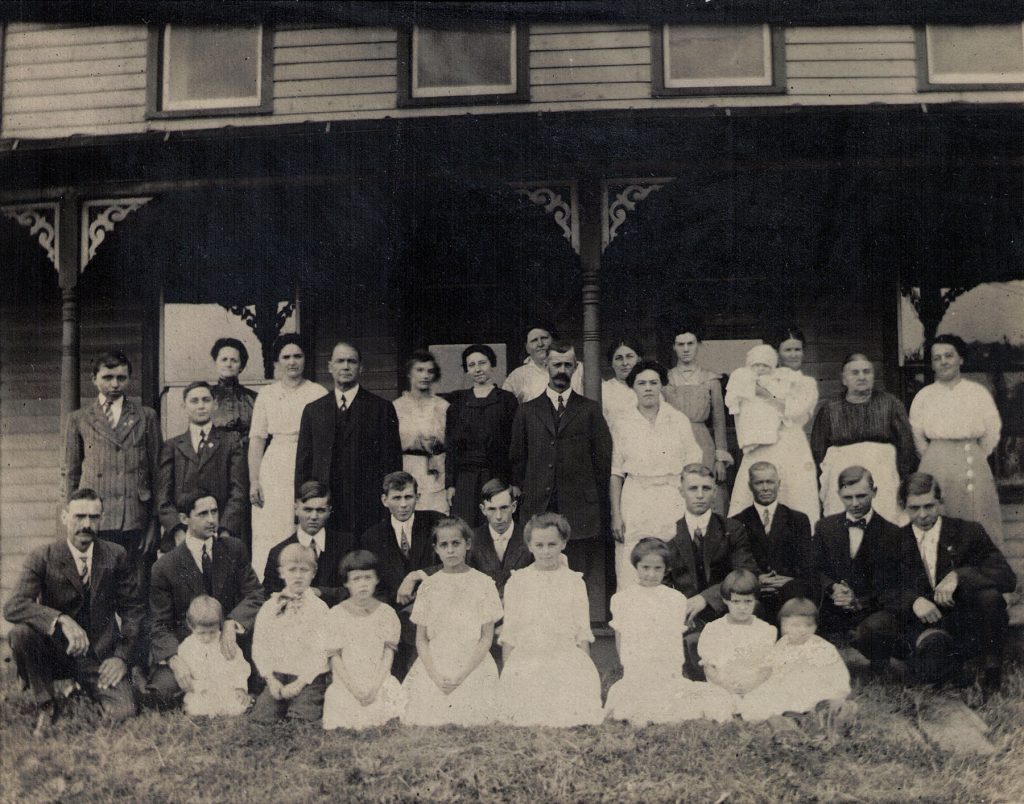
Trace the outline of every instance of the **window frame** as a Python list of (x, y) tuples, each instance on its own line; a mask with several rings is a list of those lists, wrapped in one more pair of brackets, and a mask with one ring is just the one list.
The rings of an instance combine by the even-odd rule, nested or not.
[[(397, 103), (398, 107), (434, 107), (528, 103), (530, 98), (529, 51), (529, 25), (519, 22), (511, 23), (514, 52), (512, 62), (515, 84), (515, 90), (509, 93), (447, 94), (417, 96), (413, 95), (413, 75), (414, 25), (399, 30), (397, 54), (398, 66), (398, 82)], [(476, 30), (486, 30), (486, 27), (466, 24), (457, 27), (445, 26), (449, 30), (466, 32)]]
[[(780, 27), (762, 22), (770, 51), (767, 55), (772, 71), (771, 82), (767, 84), (735, 84), (723, 79), (724, 83), (711, 86), (670, 86), (666, 78), (666, 52), (665, 42), (670, 24), (666, 23), (651, 26), (651, 53), (652, 97), (659, 97), (782, 94), (787, 93), (784, 30)], [(697, 27), (700, 23), (689, 26)]]
[[(915, 26), (915, 47), (917, 67), (918, 89), (922, 92), (967, 91), (971, 90), (988, 91), (1003, 91), (1024, 89), (1024, 67), (1022, 67), (1021, 80), (1009, 82), (995, 82), (991, 81), (973, 82), (965, 81), (936, 83), (932, 81), (930, 66), (929, 31), (930, 25)], [(1022, 38), (1024, 38), (1024, 21), (1020, 22)]]
[(174, 119), (202, 117), (244, 116), (272, 114), (273, 108), (273, 48), (274, 30), (271, 25), (259, 24), (260, 41), (259, 98), (255, 105), (165, 109), (163, 105), (164, 95), (164, 65), (165, 61), (164, 44), (166, 32), (171, 23), (149, 26), (147, 52), (147, 119)]

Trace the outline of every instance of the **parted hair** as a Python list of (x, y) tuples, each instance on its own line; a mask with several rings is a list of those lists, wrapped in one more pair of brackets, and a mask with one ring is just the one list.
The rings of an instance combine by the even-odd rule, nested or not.
[(967, 346), (965, 341), (957, 335), (951, 334), (943, 334), (937, 336), (929, 342), (926, 354), (931, 358), (932, 348), (936, 345), (948, 345), (954, 348), (961, 359), (966, 359), (967, 355)]
[(391, 491), (399, 491), (411, 485), (414, 491), (418, 491), (418, 485), (414, 476), (407, 472), (400, 470), (386, 474), (382, 481), (382, 493), (385, 497)]
[(626, 378), (625, 382), (628, 387), (633, 388), (637, 377), (642, 373), (646, 371), (654, 371), (658, 376), (662, 386), (668, 386), (668, 370), (660, 363), (653, 360), (641, 360), (635, 364)]
[(923, 472), (914, 472), (905, 477), (899, 485), (897, 493), (897, 501), (901, 508), (905, 507), (909, 497), (926, 494), (930, 492), (934, 494), (936, 500), (942, 501), (942, 491), (937, 479), (931, 474)]
[(556, 528), (563, 542), (567, 542), (570, 538), (571, 534), (571, 528), (567, 519), (560, 514), (553, 512), (546, 512), (533, 515), (527, 523), (524, 529), (524, 542), (529, 545), (533, 532), (538, 529)]
[(282, 351), (287, 345), (296, 345), (302, 352), (304, 357), (308, 357), (310, 351), (308, 345), (307, 339), (297, 333), (289, 333), (277, 336), (272, 345), (272, 351), (274, 362), (278, 362)]
[(873, 489), (875, 486), (873, 477), (868, 469), (862, 466), (857, 465), (853, 465), (847, 467), (841, 471), (838, 477), (837, 484), (839, 490), (856, 484), (866, 477), (866, 478)]
[(176, 508), (178, 512), (187, 515), (191, 514), (199, 500), (209, 497), (216, 500), (215, 495), (203, 489), (198, 489), (192, 488), (176, 499)]
[(466, 522), (460, 518), (456, 517), (444, 517), (436, 522), (431, 531), (431, 541), (432, 545), (436, 546), (439, 533), (444, 530), (454, 530), (458, 531), (468, 546), (471, 546), (473, 541), (473, 534), (472, 530)]
[(224, 620), (223, 609), (220, 603), (216, 598), (206, 595), (199, 595), (192, 600), (187, 609), (186, 620), (190, 628), (194, 628), (198, 626), (221, 626)]
[(249, 355), (246, 347), (241, 341), (235, 338), (227, 337), (217, 338), (210, 352), (211, 357), (215, 362), (218, 357), (221, 350), (225, 348), (233, 348), (238, 352), (240, 361), (240, 369), (244, 371), (249, 359)]
[(630, 337), (623, 337), (613, 340), (607, 350), (606, 354), (608, 362), (612, 363), (616, 352), (623, 346), (628, 348), (635, 352), (638, 358), (642, 358), (642, 352), (637, 339)]
[(190, 383), (182, 390), (182, 399), (184, 400), (188, 398), (189, 393), (198, 388), (206, 388), (212, 394), (212, 387), (206, 380), (198, 380)]
[(756, 595), (760, 592), (760, 584), (756, 574), (744, 568), (732, 571), (725, 577), (720, 586), (721, 597), (725, 600), (730, 600), (733, 594)]
[(632, 549), (630, 555), (630, 562), (635, 568), (645, 556), (655, 554), (661, 557), (667, 569), (671, 553), (665, 542), (660, 539), (653, 537), (643, 537)]
[(317, 561), (314, 553), (312, 549), (298, 543), (294, 543), (286, 546), (280, 553), (278, 557), (278, 566), (283, 567), (288, 564), (293, 563), (303, 563), (315, 572), (317, 568)]
[(511, 486), (508, 482), (501, 478), (492, 478), (485, 483), (481, 488), (480, 497), (481, 502), (486, 502), (490, 500), (494, 497), (506, 491), (511, 491)]
[(461, 359), (463, 370), (468, 371), (467, 361), (471, 355), (479, 353), (486, 357), (492, 367), (496, 367), (497, 363), (497, 357), (495, 352), (489, 345), (483, 344), (472, 344), (463, 350), (461, 354)]
[(114, 368), (118, 366), (123, 365), (127, 367), (129, 377), (132, 373), (132, 365), (128, 357), (123, 351), (117, 350), (107, 350), (97, 355), (93, 363), (93, 376), (95, 377), (99, 372), (101, 368)]
[(320, 481), (316, 480), (308, 480), (300, 485), (296, 499), (300, 502), (305, 502), (311, 499), (320, 498), (330, 498), (330, 491), (328, 486)]
[(433, 353), (427, 350), (416, 350), (410, 354), (404, 365), (404, 374), (407, 384), (410, 373), (415, 365), (422, 363), (430, 363), (433, 367), (433, 380), (436, 382), (441, 379), (441, 367)]
[(789, 599), (781, 608), (779, 614), (779, 621), (788, 617), (810, 617), (817, 623), (818, 612), (818, 608), (813, 601), (807, 598), (800, 597)]

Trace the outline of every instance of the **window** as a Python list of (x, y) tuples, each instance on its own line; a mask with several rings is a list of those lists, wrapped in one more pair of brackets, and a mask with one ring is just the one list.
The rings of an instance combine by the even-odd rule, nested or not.
[(699, 25), (665, 25), (652, 28), (653, 82), (655, 96), (776, 93), (785, 91), (784, 59), (782, 33), (766, 25)]
[(1024, 88), (1024, 23), (995, 25), (929, 25), (917, 32), (919, 84), (922, 90), (983, 89)]
[(169, 24), (151, 31), (149, 54), (149, 114), (154, 117), (167, 117), (267, 113), (271, 111), (272, 93), (272, 65), (271, 32), (260, 26), (185, 26)]
[(441, 105), (527, 101), (529, 97), (528, 65), (526, 57), (526, 27), (517, 25), (503, 25), (458, 30), (416, 26), (401, 37), (399, 102), (403, 105)]

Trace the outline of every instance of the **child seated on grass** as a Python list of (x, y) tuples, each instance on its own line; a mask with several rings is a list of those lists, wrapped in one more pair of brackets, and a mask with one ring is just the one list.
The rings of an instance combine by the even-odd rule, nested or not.
[(500, 681), (501, 713), (505, 721), (518, 726), (554, 726), (565, 727), (601, 723), (603, 716), (599, 674), (590, 656), (590, 644), (593, 640), (586, 587), (582, 575), (569, 569), (561, 559), (570, 535), (569, 522), (559, 514), (548, 512), (533, 516), (525, 527), (525, 541), (534, 558), (534, 564), (513, 572), (505, 587), (505, 615), (501, 637), (504, 668)]
[(379, 726), (401, 715), (404, 708), (404, 695), (398, 680), (390, 673), (401, 632), (400, 620), (394, 610), (374, 597), (378, 582), (378, 560), (374, 552), (358, 550), (347, 554), (340, 563), (340, 580), (349, 593), (348, 598), (330, 610), (325, 628), (324, 645), (329, 658), (332, 680), (324, 696), (323, 729), (347, 728), (361, 729)]
[(795, 598), (785, 602), (780, 611), (780, 626), (782, 635), (771, 652), (772, 674), (765, 682), (744, 696), (739, 705), (741, 716), (747, 720), (760, 721), (788, 712), (801, 713), (811, 711), (822, 701), (841, 702), (850, 694), (850, 680), (849, 673), (837, 649), (829, 642), (815, 634), (818, 610), (813, 602), (805, 598)]
[(252, 669), (240, 651), (236, 651), (234, 658), (229, 660), (222, 653), (220, 641), (224, 618), (221, 604), (213, 597), (201, 595), (192, 600), (185, 615), (192, 633), (179, 644), (177, 655), (187, 668), (192, 678), (191, 689), (184, 695), (184, 712), (194, 716), (231, 716), (243, 714), (250, 704), (247, 683)]
[(706, 625), (700, 635), (697, 649), (708, 680), (736, 696), (744, 696), (763, 683), (771, 673), (771, 652), (776, 640), (776, 628), (754, 616), (759, 584), (757, 576), (748, 570), (734, 570), (727, 575), (721, 585), (721, 595), (728, 609), (725, 616)]
[(726, 393), (726, 404), (735, 418), (738, 445), (747, 453), (759, 446), (777, 443), (784, 407), (784, 401), (789, 394), (790, 387), (797, 375), (790, 368), (777, 368), (778, 358), (777, 352), (769, 345), (760, 345), (750, 349), (746, 357), (746, 365), (733, 371), (729, 378)]
[(686, 599), (683, 594), (662, 584), (671, 551), (661, 539), (648, 537), (640, 540), (632, 549), (630, 560), (637, 572), (638, 584), (628, 586), (611, 598), (612, 620), (610, 624), (615, 631), (616, 646), (624, 672), (623, 678), (609, 689), (605, 711), (607, 716), (628, 721), (637, 726), (653, 723), (678, 722), (691, 719), (708, 718), (723, 722), (731, 719), (734, 710), (733, 697), (721, 688), (706, 682), (696, 682), (683, 678), (682, 667), (684, 657), (682, 640), (686, 616)]
[(256, 721), (265, 722), (286, 718), (308, 721), (321, 721), (328, 668), (327, 658), (322, 646), (322, 639), (328, 607), (310, 588), (318, 566), (312, 549), (296, 543), (287, 546), (279, 555), (279, 572), (286, 586), (282, 591), (274, 594), (263, 604), (255, 620), (252, 648), (253, 661), (267, 688), (258, 697), (251, 714)]

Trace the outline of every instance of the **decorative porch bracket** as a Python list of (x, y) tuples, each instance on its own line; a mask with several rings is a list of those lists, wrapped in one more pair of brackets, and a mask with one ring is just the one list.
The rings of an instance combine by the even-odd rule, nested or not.
[(568, 241), (576, 253), (580, 253), (579, 219), (577, 185), (575, 181), (567, 182), (551, 182), (542, 184), (522, 183), (515, 183), (510, 186), (535, 204), (543, 207), (545, 212), (551, 215), (561, 230), (564, 238)]
[(0, 209), (4, 215), (28, 230), (30, 235), (35, 237), (38, 243), (42, 247), (51, 263), (58, 269), (57, 260), (57, 233), (60, 219), (59, 206), (57, 202), (19, 206), (5, 206)]
[(108, 233), (114, 230), (116, 224), (124, 221), (127, 216), (152, 200), (152, 197), (134, 197), (136, 198), (98, 199), (83, 201), (81, 209), (81, 262), (80, 269), (84, 270), (86, 266), (96, 254), (99, 247), (104, 241)]
[(603, 184), (602, 201), (603, 205), (602, 250), (606, 249), (617, 234), (618, 228), (627, 220), (627, 215), (635, 210), (638, 204), (644, 200), (652, 193), (674, 180), (669, 177), (652, 178), (604, 179)]
[(251, 329), (261, 344), (263, 358), (265, 379), (274, 379), (274, 359), (272, 347), (282, 328), (295, 309), (297, 303), (292, 299), (279, 309), (275, 300), (263, 299), (250, 308), (245, 305), (233, 305), (220, 302), (220, 306), (239, 318)]

